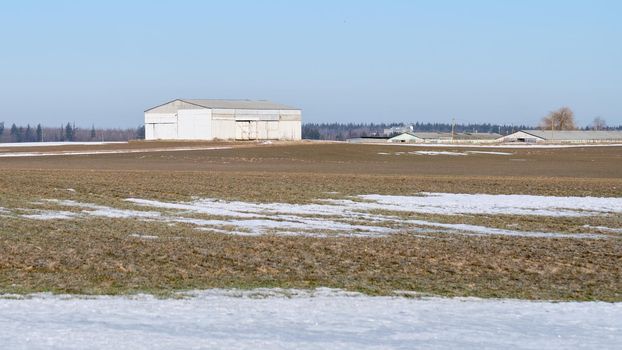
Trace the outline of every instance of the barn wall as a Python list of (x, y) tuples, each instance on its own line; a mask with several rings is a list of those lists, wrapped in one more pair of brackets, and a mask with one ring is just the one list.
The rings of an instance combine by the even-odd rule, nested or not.
[(415, 136), (408, 134), (400, 134), (388, 140), (389, 142), (402, 143), (400, 142), (411, 143), (420, 143), (424, 142), (424, 140)]
[(234, 140), (236, 135), (235, 132), (235, 122), (232, 118), (226, 119), (228, 118), (218, 118), (213, 115), (212, 126), (212, 139), (230, 140)]
[(154, 113), (148, 112), (150, 113), (145, 113), (145, 122), (146, 124), (153, 123), (177, 123), (177, 117), (175, 113)]
[(264, 140), (301, 140), (301, 110), (259, 110), (237, 109), (211, 109), (203, 108), (177, 100), (149, 110), (145, 114), (145, 135), (147, 140), (164, 139), (209, 140), (217, 139), (228, 140)]
[(519, 131), (503, 137), (499, 139), (498, 140), (502, 142), (516, 142), (520, 140), (524, 142), (541, 142), (545, 140), (543, 139), (524, 132), (520, 131)]
[(158, 124), (146, 124), (145, 130), (146, 134), (146, 140), (153, 140), (164, 139), (162, 140), (177, 139), (177, 124), (169, 123), (162, 123)]
[(295, 121), (291, 121), (281, 120), (279, 123), (279, 135), (278, 139), (285, 140), (301, 140), (301, 120)]
[(178, 111), (178, 131), (177, 138), (185, 140), (208, 140), (213, 139), (212, 130), (212, 121), (211, 110), (207, 109), (182, 109)]

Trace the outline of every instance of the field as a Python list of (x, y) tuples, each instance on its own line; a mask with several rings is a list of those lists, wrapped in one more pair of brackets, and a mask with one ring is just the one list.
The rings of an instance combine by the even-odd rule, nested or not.
[(339, 143), (160, 143), (138, 142), (127, 144), (0, 148), (0, 293), (26, 294), (36, 292), (83, 294), (123, 294), (144, 292), (166, 296), (181, 290), (216, 288), (335, 288), (375, 295), (421, 295), (533, 299), (622, 301), (622, 147), (522, 148), (417, 147), (390, 145), (355, 145)]

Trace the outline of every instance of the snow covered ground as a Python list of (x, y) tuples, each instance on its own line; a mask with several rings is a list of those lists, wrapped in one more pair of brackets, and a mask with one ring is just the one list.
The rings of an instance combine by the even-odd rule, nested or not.
[(436, 155), (455, 156), (465, 156), (473, 154), (501, 155), (512, 155), (513, 153), (506, 152), (486, 151), (467, 151), (463, 152), (449, 151), (414, 151), (410, 152), (394, 152), (396, 153), (379, 152), (376, 154), (381, 155), (406, 155), (404, 154), (413, 155), (436, 156)]
[(190, 293), (192, 297), (181, 299), (157, 299), (150, 296), (84, 298), (63, 296), (35, 295), (27, 299), (0, 298), (0, 343), (4, 349), (204, 349), (410, 349), (414, 348), (461, 349), (511, 348), (516, 349), (618, 349), (622, 341), (622, 303), (537, 302), (514, 300), (486, 300), (471, 298), (431, 298), (373, 297), (327, 289), (308, 292), (296, 290), (257, 290), (253, 291), (215, 290)]
[[(611, 233), (619, 233), (617, 228), (582, 226), (585, 233), (571, 234), (551, 232), (530, 232), (514, 230), (509, 226), (505, 229), (457, 223), (445, 223), (404, 218), (394, 213), (435, 214), (457, 216), (468, 214), (503, 215), (529, 215), (555, 217), (578, 217), (622, 214), (622, 198), (576, 197), (562, 197), (546, 196), (434, 193), (421, 193), (412, 196), (372, 195), (353, 196), (348, 199), (323, 199), (311, 204), (259, 203), (213, 199), (198, 199), (188, 202), (166, 202), (128, 197), (126, 201), (148, 210), (132, 210), (66, 200), (44, 200), (70, 210), (19, 209), (21, 217), (34, 220), (67, 219), (78, 219), (88, 217), (129, 218), (173, 224), (180, 223), (193, 225), (202, 230), (229, 234), (250, 235), (274, 234), (285, 235), (330, 236), (381, 236), (397, 233), (406, 233), (434, 237), (434, 232), (487, 235), (523, 236), (549, 238), (561, 237), (568, 238), (604, 238), (605, 236), (591, 233), (596, 230)], [(13, 212), (6, 210), (4, 216)]]
[(0, 158), (32, 157), (63, 156), (88, 155), (115, 154), (143, 153), (164, 152), (195, 151), (229, 149), (233, 147), (180, 147), (176, 148), (156, 148), (116, 150), (97, 150), (75, 151), (40, 152), (14, 152), (0, 153)]
[(0, 148), (7, 148), (30, 147), (44, 147), (61, 146), (84, 145), (95, 145), (118, 144), (126, 144), (129, 142), (25, 142), (21, 143), (0, 143)]
[(531, 149), (554, 148), (570, 148), (593, 147), (618, 147), (622, 146), (622, 143), (605, 143), (583, 144), (538, 144), (516, 143), (492, 144), (462, 144), (458, 143), (454, 144), (449, 143), (447, 144), (440, 143), (436, 144), (426, 143), (391, 143), (387, 142), (382, 144), (376, 143), (366, 143), (370, 145), (388, 145), (408, 147), (435, 147), (452, 148), (450, 147), (459, 148), (494, 148), (517, 149)]

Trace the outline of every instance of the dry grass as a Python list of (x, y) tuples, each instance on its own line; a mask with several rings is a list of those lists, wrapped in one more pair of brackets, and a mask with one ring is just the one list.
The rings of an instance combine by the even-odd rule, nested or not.
[[(454, 296), (507, 297), (533, 299), (622, 300), (622, 240), (582, 240), (487, 237), (472, 238), (440, 235), (438, 239), (423, 239), (406, 235), (377, 239), (365, 238), (253, 237), (232, 236), (199, 232), (182, 225), (171, 227), (130, 220), (91, 219), (82, 221), (38, 222), (16, 219), (2, 220), (0, 230), (0, 283), (2, 292), (20, 293), (36, 291), (48, 291), (64, 293), (111, 294), (139, 292), (165, 293), (181, 289), (224, 287), (248, 288), (277, 286), (303, 288), (325, 286), (361, 291), (373, 294), (388, 294), (395, 290), (411, 290), (427, 293)], [(159, 237), (157, 239), (143, 239), (131, 236), (136, 233)]]

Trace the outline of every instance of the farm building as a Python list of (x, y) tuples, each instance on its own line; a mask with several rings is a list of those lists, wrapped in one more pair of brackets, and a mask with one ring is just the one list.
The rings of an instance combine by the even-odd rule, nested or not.
[(498, 141), (503, 142), (547, 143), (597, 143), (618, 142), (622, 142), (622, 131), (586, 131), (574, 130), (570, 131), (546, 130), (522, 130), (499, 138)]
[(480, 143), (495, 142), (502, 135), (491, 133), (454, 133), (452, 136), (452, 133), (426, 132), (406, 132), (388, 139), (389, 142), (398, 143)]
[(145, 139), (150, 140), (164, 139), (170, 140), (301, 140), (301, 113), (300, 109), (265, 101), (236, 100), (194, 99), (176, 99), (145, 111)]

